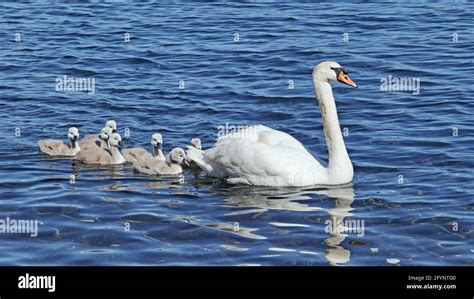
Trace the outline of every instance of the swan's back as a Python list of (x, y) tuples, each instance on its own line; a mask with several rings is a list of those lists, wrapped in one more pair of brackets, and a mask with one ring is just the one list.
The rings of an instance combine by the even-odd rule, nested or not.
[(323, 184), (327, 177), (327, 170), (311, 155), (301, 143), (289, 134), (260, 125), (255, 125), (219, 138), (213, 147), (204, 151), (188, 147), (188, 156), (202, 169), (212, 176), (226, 179), (230, 183), (271, 186), (300, 186), (313, 185), (317, 182)]
[(223, 142), (229, 142), (229, 140), (239, 139), (243, 139), (251, 141), (264, 143), (269, 145), (284, 146), (306, 151), (306, 148), (296, 139), (292, 136), (284, 132), (280, 131), (261, 125), (254, 125), (242, 129), (236, 132), (233, 132), (224, 136), (220, 137), (214, 146), (219, 146), (217, 145)]
[(144, 160), (140, 160), (134, 163), (133, 167), (135, 171), (145, 174), (152, 175), (176, 175), (182, 173), (182, 167), (178, 164), (174, 163), (170, 163), (166, 161), (161, 161), (152, 157)]
[(101, 148), (89, 148), (85, 150), (81, 150), (75, 157), (75, 159), (83, 163), (87, 164), (106, 165), (113, 164), (113, 161), (112, 156), (108, 150)]
[[(274, 130), (261, 130), (256, 138), (221, 138), (212, 149), (201, 151), (201, 160), (196, 162), (209, 174), (216, 177), (225, 178), (231, 183), (239, 183), (255, 185), (284, 186), (296, 186), (311, 185), (315, 179), (319, 179), (325, 175), (326, 169), (298, 142), (291, 142), (295, 138), (288, 138), (287, 134)], [(291, 146), (286, 146), (289, 141)], [(191, 157), (196, 156), (191, 153)]]
[(145, 174), (150, 175), (155, 175), (157, 174), (155, 170), (154, 171), (154, 167), (157, 162), (158, 161), (150, 161), (147, 159), (145, 160), (139, 160), (134, 163), (133, 166), (134, 171)]
[(98, 135), (96, 134), (88, 134), (79, 141), (79, 146), (82, 148), (80, 149), (84, 149), (90, 146), (95, 146), (100, 147), (101, 145), (101, 141)]
[(62, 140), (46, 139), (42, 140), (39, 140), (37, 144), (40, 148), (41, 152), (45, 153), (52, 156), (66, 156), (73, 155), (69, 146), (65, 144)]
[(123, 155), (127, 162), (134, 163), (138, 161), (147, 159), (153, 157), (152, 154), (147, 151), (143, 148), (128, 148), (130, 149), (125, 149), (122, 151), (122, 155)]

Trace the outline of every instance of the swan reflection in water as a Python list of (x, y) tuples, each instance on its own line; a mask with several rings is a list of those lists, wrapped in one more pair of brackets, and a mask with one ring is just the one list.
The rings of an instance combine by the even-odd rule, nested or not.
[[(235, 208), (235, 211), (227, 212), (223, 216), (233, 216), (251, 214), (258, 215), (273, 210), (289, 211), (311, 213), (327, 213), (327, 219), (310, 225), (300, 225), (310, 227), (317, 224), (327, 227), (327, 223), (341, 223), (345, 218), (353, 215), (351, 206), (355, 196), (352, 184), (329, 187), (293, 188), (260, 187), (252, 186), (233, 186), (219, 183), (215, 184), (208, 180), (199, 179), (195, 180), (188, 180), (183, 184), (181, 177), (147, 179), (137, 177), (132, 184), (123, 185), (120, 181), (109, 182), (101, 188), (109, 191), (132, 190), (166, 190), (170, 193), (189, 193), (189, 189), (183, 187), (190, 183), (197, 190), (202, 188), (205, 193), (209, 192), (216, 196), (220, 196), (225, 198), (224, 202), (214, 202), (210, 204), (228, 208)], [(186, 222), (193, 225), (204, 227), (238, 235), (241, 237), (256, 240), (265, 240), (268, 236), (261, 235), (258, 228), (247, 227), (240, 225), (237, 231), (232, 223), (218, 221), (214, 218), (199, 217), (200, 219), (190, 216), (186, 217), (175, 215), (175, 220)], [(326, 245), (324, 256), (330, 265), (341, 265), (350, 261), (350, 251), (341, 244), (347, 236), (342, 230), (327, 230), (327, 236), (324, 241)], [(114, 167), (112, 168), (104, 168), (100, 174), (108, 174), (111, 179), (124, 179), (123, 167)], [(81, 172), (87, 172), (89, 168), (73, 165), (73, 173), (78, 179)], [(320, 201), (320, 207), (315, 202), (314, 198), (330, 198), (331, 200)], [(288, 224), (274, 222), (269, 224), (283, 227)], [(326, 206), (330, 203), (331, 207)]]
[[(239, 211), (232, 212), (224, 215), (240, 215), (252, 213), (263, 213), (269, 210), (283, 210), (301, 212), (313, 212), (317, 211), (326, 212), (328, 216), (327, 220), (322, 224), (326, 227), (330, 223), (342, 223), (345, 217), (352, 216), (352, 210), (351, 205), (355, 197), (354, 189), (352, 183), (335, 187), (314, 188), (306, 189), (288, 189), (261, 187), (232, 187), (227, 191), (222, 190), (215, 195), (226, 196), (225, 203), (218, 205), (228, 207), (239, 208)], [(350, 261), (350, 251), (341, 245), (347, 236), (343, 230), (331, 230), (326, 230), (328, 236), (325, 240), (327, 247), (325, 251), (325, 257), (330, 265), (339, 265), (344, 264)], [(328, 197), (334, 201), (333, 207), (327, 208), (314, 206), (313, 201), (309, 203), (304, 202), (314, 198), (316, 194), (317, 197)]]
[[(334, 208), (330, 209), (326, 209), (329, 215), (330, 224), (338, 223), (342, 223), (345, 217), (354, 215), (350, 213), (354, 208), (350, 208), (355, 196), (353, 188), (351, 184), (350, 188), (321, 190), (320, 194), (325, 195), (335, 200)], [(329, 232), (330, 236), (324, 240), (328, 247), (326, 250), (325, 256), (331, 265), (343, 264), (349, 262), (350, 258), (350, 251), (339, 244), (341, 244), (348, 235), (336, 229)]]

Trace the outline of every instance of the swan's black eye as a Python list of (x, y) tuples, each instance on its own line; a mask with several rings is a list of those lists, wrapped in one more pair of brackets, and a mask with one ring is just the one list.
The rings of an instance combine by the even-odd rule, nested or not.
[(337, 67), (339, 68), (332, 67), (331, 69), (335, 71), (337, 76), (338, 76), (341, 71), (344, 75), (348, 75), (348, 73), (347, 69), (343, 68), (345, 67)]
[(341, 73), (341, 68), (331, 67), (331, 68), (334, 72), (335, 70), (336, 76), (339, 76), (340, 71)]

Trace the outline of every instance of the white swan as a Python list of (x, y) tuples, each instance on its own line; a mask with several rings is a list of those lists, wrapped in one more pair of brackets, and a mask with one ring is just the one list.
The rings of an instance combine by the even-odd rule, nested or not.
[(329, 162), (327, 168), (320, 164), (305, 148), (298, 140), (286, 133), (260, 125), (252, 126), (231, 134), (221, 137), (212, 148), (204, 151), (188, 146), (188, 157), (201, 167), (208, 175), (220, 178), (225, 178), (229, 183), (270, 186), (298, 186), (321, 185), (337, 185), (351, 182), (353, 177), (353, 167), (345, 146), (340, 129), (336, 106), (331, 87), (329, 82), (335, 80), (354, 87), (358, 86), (349, 78), (347, 70), (334, 61), (325, 61), (315, 67), (312, 76), (313, 82), (323, 121), (324, 131), (329, 154)]
[(181, 174), (183, 170), (181, 165), (187, 165), (187, 157), (185, 151), (181, 148), (177, 147), (173, 148), (169, 155), (169, 159), (166, 161), (160, 161), (153, 158), (149, 158), (144, 160), (140, 160), (133, 164), (134, 170), (138, 172), (150, 175), (174, 175)]
[[(89, 134), (80, 140), (79, 144), (82, 149), (88, 148), (90, 146), (94, 146), (101, 147), (101, 143), (100, 132), (98, 136), (98, 134)], [(112, 120), (108, 120), (105, 125), (105, 127), (108, 127), (112, 129), (115, 134), (117, 127), (116, 121)]]
[(39, 140), (37, 144), (40, 148), (41, 152), (45, 153), (51, 156), (73, 156), (77, 154), (81, 149), (78, 143), (79, 133), (78, 129), (74, 127), (70, 127), (68, 131), (68, 138), (70, 141), (69, 145), (65, 144), (62, 140), (58, 140), (50, 139)]
[(120, 134), (116, 133), (111, 133), (114, 131), (110, 128), (108, 128), (107, 136), (101, 135), (101, 138), (106, 137), (108, 142), (108, 149), (102, 148), (90, 148), (86, 150), (82, 151), (77, 154), (75, 158), (76, 160), (86, 164), (111, 165), (121, 164), (125, 163), (125, 159), (120, 152), (119, 148), (118, 148), (121, 143), (121, 138)]
[(163, 141), (162, 138), (162, 134), (156, 133), (151, 136), (152, 154), (142, 148), (135, 148), (123, 149), (122, 154), (128, 163), (129, 162), (134, 163), (140, 160), (144, 160), (149, 158), (153, 158), (160, 161), (165, 161), (166, 159), (162, 151), (162, 145)]

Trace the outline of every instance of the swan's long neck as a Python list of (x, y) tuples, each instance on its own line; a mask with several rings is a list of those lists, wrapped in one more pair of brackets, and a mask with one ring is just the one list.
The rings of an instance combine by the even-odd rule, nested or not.
[(73, 154), (75, 154), (79, 152), (80, 151), (79, 142), (75, 141), (77, 140), (71, 139), (70, 142), (70, 147), (72, 151)]
[(108, 149), (108, 142), (105, 140), (101, 138), (101, 148), (106, 149)]
[(125, 163), (126, 160), (125, 159), (122, 155), (117, 146), (110, 146), (110, 151), (112, 157), (113, 163), (114, 164), (120, 164)]
[(352, 164), (347, 152), (341, 131), (337, 113), (336, 105), (330, 84), (325, 80), (320, 80), (317, 76), (313, 78), (313, 82), (322, 117), (329, 157), (328, 167), (329, 179), (334, 183), (340, 182), (343, 183), (351, 182), (353, 175), (353, 169)]
[(154, 157), (161, 160), (166, 160), (166, 159), (162, 151), (161, 146), (156, 145), (153, 145), (152, 148), (152, 153), (153, 157)]

